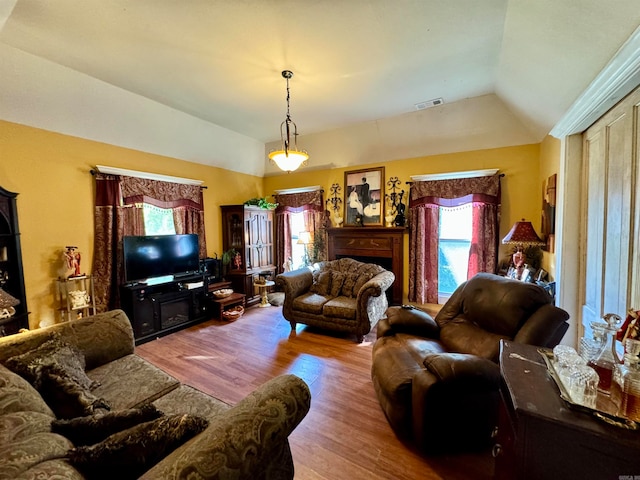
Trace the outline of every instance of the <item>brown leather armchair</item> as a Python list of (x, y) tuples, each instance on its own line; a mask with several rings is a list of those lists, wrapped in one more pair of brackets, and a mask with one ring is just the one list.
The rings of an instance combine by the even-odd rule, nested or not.
[(379, 321), (377, 332), (378, 338), (373, 348), (372, 380), (380, 404), (391, 425), (399, 436), (410, 439), (427, 451), (460, 451), (488, 445), (491, 433), (497, 423), (500, 377), (498, 361), (500, 339), (553, 348), (559, 342), (568, 328), (568, 313), (551, 304), (551, 297), (539, 286), (485, 273), (481, 273), (459, 286), (434, 319), (424, 311), (415, 308), (389, 307), (386, 318)]

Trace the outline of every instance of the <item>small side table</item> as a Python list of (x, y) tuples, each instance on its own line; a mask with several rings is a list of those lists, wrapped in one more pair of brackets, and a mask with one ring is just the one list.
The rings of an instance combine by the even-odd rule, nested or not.
[(268, 307), (272, 307), (268, 300), (268, 292), (269, 288), (275, 285), (276, 282), (268, 280), (264, 284), (254, 283), (255, 286), (258, 287), (261, 297), (261, 302), (258, 306), (262, 308)]
[(237, 293), (233, 293), (225, 298), (219, 299), (212, 299), (213, 304), (217, 305), (218, 313), (218, 320), (223, 320), (222, 312), (226, 310), (236, 306), (245, 306), (245, 294)]

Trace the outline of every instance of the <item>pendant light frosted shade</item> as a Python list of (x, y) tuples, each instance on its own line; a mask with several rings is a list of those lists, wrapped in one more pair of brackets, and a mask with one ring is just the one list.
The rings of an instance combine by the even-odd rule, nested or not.
[(269, 153), (269, 158), (274, 161), (281, 170), (289, 172), (297, 170), (302, 164), (308, 160), (309, 156), (305, 151), (296, 151), (290, 150), (286, 151), (282, 150), (273, 151)]

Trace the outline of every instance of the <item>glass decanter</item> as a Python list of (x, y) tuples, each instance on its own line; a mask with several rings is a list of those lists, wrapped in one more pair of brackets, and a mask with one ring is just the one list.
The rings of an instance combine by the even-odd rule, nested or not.
[(598, 390), (603, 393), (610, 394), (613, 372), (616, 366), (621, 363), (615, 348), (616, 337), (615, 337), (618, 327), (622, 320), (620, 316), (612, 313), (608, 313), (603, 316), (606, 323), (604, 329), (605, 339), (601, 347), (596, 356), (592, 360), (588, 361), (588, 365), (592, 367), (599, 375)]
[(590, 323), (591, 329), (591, 337), (583, 336), (580, 341), (578, 353), (584, 360), (587, 363), (595, 359), (606, 339), (605, 330), (607, 324), (600, 321), (594, 321)]
[(625, 368), (620, 370), (622, 374), (621, 383), (621, 399), (619, 413), (623, 416), (631, 420), (640, 421), (640, 359), (638, 355), (640, 354), (640, 341), (632, 339), (627, 339), (625, 343), (625, 360), (624, 364)]

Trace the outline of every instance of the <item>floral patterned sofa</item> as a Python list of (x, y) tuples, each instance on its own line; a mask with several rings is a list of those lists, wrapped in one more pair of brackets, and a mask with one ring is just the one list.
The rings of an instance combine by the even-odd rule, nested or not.
[(283, 273), (276, 277), (276, 283), (283, 289), (285, 296), (283, 307), (283, 315), (290, 323), (293, 330), (300, 323), (329, 330), (352, 333), (356, 335), (358, 343), (362, 342), (363, 338), (384, 315), (389, 304), (385, 292), (393, 283), (396, 277), (393, 273), (376, 264), (360, 262), (350, 258), (341, 259), (317, 263), (312, 267)]
[[(133, 332), (126, 314), (119, 310), (109, 312), (11, 336), (0, 338), (0, 479), (33, 479), (130, 478), (161, 479), (184, 478), (292, 479), (294, 471), (288, 436), (305, 416), (310, 406), (310, 393), (306, 384), (294, 375), (279, 376), (261, 386), (234, 407), (184, 384), (135, 354)], [(95, 423), (125, 411), (127, 418), (116, 419), (120, 422), (149, 411), (160, 418), (133, 426), (94, 445), (80, 447), (76, 444), (102, 431), (76, 430), (75, 437), (60, 435), (61, 427), (71, 427), (88, 419)], [(94, 414), (75, 418), (70, 413), (61, 419), (54, 412), (69, 413), (64, 409), (75, 403), (76, 397), (59, 405), (55, 400), (62, 390), (48, 390), (44, 387), (56, 376), (47, 375), (73, 363), (70, 359), (81, 359), (83, 372), (71, 370), (63, 385), (83, 383), (69, 378), (86, 376), (91, 387), (81, 395), (83, 412)], [(157, 434), (170, 420), (181, 433), (189, 433), (179, 443)], [(37, 389), (22, 376), (14, 372), (16, 365), (26, 365), (38, 375)], [(116, 456), (126, 452), (121, 448), (114, 455), (117, 440), (136, 451), (128, 457)], [(50, 355), (35, 357), (44, 347), (64, 344)], [(97, 462), (92, 471), (86, 459)], [(51, 364), (51, 357), (65, 366)], [(101, 411), (105, 406), (111, 407), (109, 412)], [(139, 432), (137, 441), (132, 431)]]

